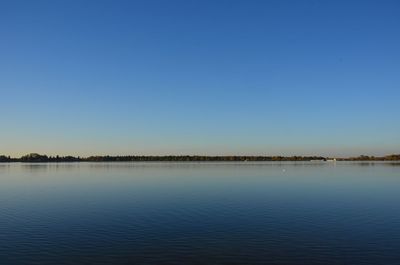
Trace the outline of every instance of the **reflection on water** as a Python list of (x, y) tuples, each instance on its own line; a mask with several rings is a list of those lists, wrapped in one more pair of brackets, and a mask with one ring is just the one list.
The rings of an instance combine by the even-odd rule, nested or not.
[(400, 164), (393, 162), (367, 162), (307, 163), (279, 162), (273, 163), (245, 162), (239, 163), (70, 163), (48, 164), (0, 164), (0, 264), (386, 264), (399, 264), (400, 228)]

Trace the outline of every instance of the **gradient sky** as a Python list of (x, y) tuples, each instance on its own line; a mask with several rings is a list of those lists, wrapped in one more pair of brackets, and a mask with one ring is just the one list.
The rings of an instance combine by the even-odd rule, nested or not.
[(188, 1), (0, 1), (0, 154), (16, 156), (32, 152), (63, 155), (120, 154), (216, 154), (291, 155), (296, 154), (347, 155), (400, 153), (400, 1)]

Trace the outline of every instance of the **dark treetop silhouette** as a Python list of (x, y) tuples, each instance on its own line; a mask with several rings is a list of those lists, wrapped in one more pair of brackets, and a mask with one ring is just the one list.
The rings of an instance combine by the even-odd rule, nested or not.
[[(212, 156), (190, 155), (177, 155), (155, 156), (142, 156), (138, 155), (126, 156), (90, 156), (85, 158), (81, 157), (67, 156), (52, 156), (42, 155), (35, 153), (30, 153), (32, 154), (25, 155), (19, 158), (13, 158), (9, 156), (0, 155), (0, 162), (120, 162), (163, 161), (180, 162), (189, 161), (202, 162), (213, 161), (217, 162), (219, 161), (223, 162), (236, 161), (307, 161), (320, 160), (325, 161), (332, 158), (319, 156)], [(400, 161), (400, 154), (390, 155), (378, 157), (362, 155), (357, 157), (339, 158), (335, 159), (339, 161)]]

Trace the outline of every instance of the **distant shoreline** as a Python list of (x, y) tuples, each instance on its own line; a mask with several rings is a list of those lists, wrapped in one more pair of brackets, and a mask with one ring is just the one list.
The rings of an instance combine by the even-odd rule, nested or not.
[(331, 162), (340, 161), (400, 161), (400, 154), (396, 154), (376, 157), (372, 156), (361, 155), (356, 157), (339, 158), (318, 156), (211, 156), (189, 155), (176, 155), (154, 156), (142, 156), (138, 155), (126, 156), (91, 156), (87, 157), (61, 156), (53, 156), (41, 155), (36, 153), (32, 153), (18, 158), (9, 157), (11, 156), (0, 155), (0, 163), (19, 162), (68, 162), (261, 162), (296, 161), (303, 162), (312, 161), (333, 161)]

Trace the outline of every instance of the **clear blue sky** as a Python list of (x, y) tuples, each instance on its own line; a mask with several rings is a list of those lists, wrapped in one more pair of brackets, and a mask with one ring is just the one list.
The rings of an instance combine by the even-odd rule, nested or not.
[(298, 154), (347, 155), (400, 153), (400, 1), (189, 1), (0, 1), (0, 153), (18, 156), (30, 152), (79, 155), (102, 154), (241, 154), (289, 155)]

